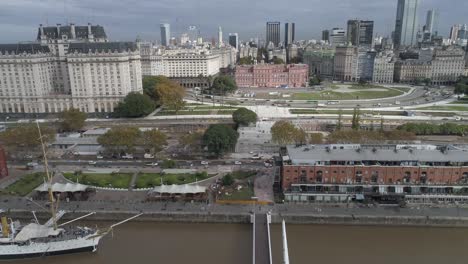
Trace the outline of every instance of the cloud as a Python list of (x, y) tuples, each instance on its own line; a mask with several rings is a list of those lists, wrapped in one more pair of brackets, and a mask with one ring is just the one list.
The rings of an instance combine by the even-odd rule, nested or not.
[[(51, 24), (73, 22), (77, 24), (90, 23), (104, 25), (110, 38), (116, 40), (134, 40), (138, 34), (144, 39), (152, 40), (159, 39), (159, 23), (166, 22), (171, 24), (172, 32), (177, 35), (187, 30), (189, 25), (197, 25), (204, 37), (215, 37), (218, 26), (222, 26), (225, 33), (238, 32), (241, 39), (247, 40), (252, 37), (263, 37), (265, 33), (265, 25), (266, 21), (296, 22), (297, 39), (319, 38), (321, 30), (336, 27), (346, 27), (346, 20), (355, 18), (375, 20), (375, 34), (389, 35), (394, 27), (397, 0), (255, 0), (152, 0), (17, 0), (13, 1), (1, 0), (2, 7), (0, 11), (0, 31), (2, 35), (1, 42), (12, 42), (34, 40), (38, 24)], [(420, 0), (420, 25), (424, 24), (426, 9), (435, 8), (440, 11), (439, 33), (447, 35), (451, 25), (457, 23), (466, 23), (464, 13), (468, 8), (468, 0)]]

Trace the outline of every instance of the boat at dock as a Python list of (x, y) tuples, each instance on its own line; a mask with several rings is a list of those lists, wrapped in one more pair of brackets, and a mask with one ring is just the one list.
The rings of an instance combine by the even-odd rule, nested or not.
[(52, 191), (52, 178), (49, 172), (46, 154), (45, 146), (43, 142), (39, 124), (37, 124), (41, 142), (44, 160), (50, 204), (50, 209), (52, 216), (47, 222), (40, 224), (33, 211), (32, 214), (34, 218), (33, 222), (24, 225), (17, 221), (7, 217), (1, 212), (0, 260), (22, 259), (85, 252), (93, 252), (97, 251), (99, 243), (104, 236), (113, 231), (113, 228), (140, 216), (141, 214), (136, 215), (102, 230), (95, 228), (91, 228), (84, 226), (71, 226), (70, 224), (95, 213), (90, 213), (67, 222), (58, 225), (59, 219), (67, 212), (58, 210), (58, 201)]

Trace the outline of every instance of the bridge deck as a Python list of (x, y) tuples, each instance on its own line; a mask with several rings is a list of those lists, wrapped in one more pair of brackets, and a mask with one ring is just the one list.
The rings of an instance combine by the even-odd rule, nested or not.
[(268, 222), (266, 214), (256, 214), (255, 217), (254, 229), (255, 233), (255, 248), (254, 257), (255, 261), (254, 264), (270, 264), (269, 243), (270, 243), (268, 235)]

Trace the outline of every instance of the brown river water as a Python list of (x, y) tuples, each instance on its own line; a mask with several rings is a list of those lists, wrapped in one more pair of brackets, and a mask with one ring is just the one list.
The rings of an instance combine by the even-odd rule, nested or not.
[[(452, 228), (373, 227), (304, 225), (287, 225), (290, 261), (291, 264), (310, 264), (314, 263), (327, 264), (373, 264), (408, 263), (413, 264), (468, 263), (468, 229)], [(113, 237), (110, 235), (102, 240), (98, 252), (59, 256), (28, 260), (12, 261), (8, 262), (22, 264), (108, 264), (166, 263), (177, 264), (193, 263), (208, 264), (227, 264), (252, 263), (251, 225), (231, 224), (174, 224), (152, 223), (128, 223), (116, 228)], [(272, 225), (272, 247), (274, 264), (282, 263), (281, 229), (279, 225)]]

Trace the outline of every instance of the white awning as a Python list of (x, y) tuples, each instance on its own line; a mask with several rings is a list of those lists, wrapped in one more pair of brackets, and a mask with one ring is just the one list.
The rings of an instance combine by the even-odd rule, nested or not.
[[(55, 192), (61, 192), (59, 193), (68, 192), (81, 192), (86, 191), (89, 187), (89, 186), (81, 184), (75, 183), (64, 183), (66, 184), (60, 183), (56, 183), (52, 184), (52, 191)], [(36, 188), (35, 190), (39, 192), (47, 192), (49, 184), (47, 183), (43, 183), (43, 184)]]
[(178, 194), (188, 194), (205, 193), (206, 191), (206, 187), (195, 185), (162, 185), (155, 187), (152, 191), (151, 189), (150, 193), (159, 193)]
[(36, 238), (42, 238), (59, 235), (64, 229), (59, 228), (55, 230), (54, 229), (53, 227), (48, 227), (43, 225), (39, 225), (34, 223), (31, 223), (22, 228), (21, 230), (16, 236), (14, 240), (19, 242), (26, 241)]

